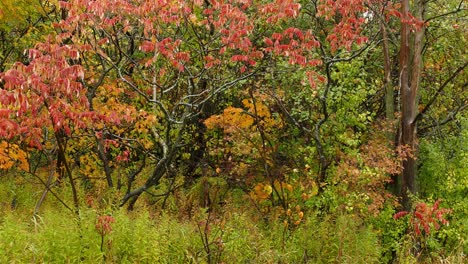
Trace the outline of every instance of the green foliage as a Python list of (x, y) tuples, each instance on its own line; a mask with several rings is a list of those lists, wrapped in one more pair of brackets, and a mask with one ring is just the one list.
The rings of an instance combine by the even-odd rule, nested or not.
[[(212, 221), (209, 232), (210, 240), (221, 249), (220, 260), (225, 262), (236, 263), (252, 262), (259, 263), (279, 262), (288, 263), (296, 263), (304, 260), (309, 263), (326, 263), (330, 261), (337, 261), (341, 263), (363, 263), (367, 260), (374, 264), (379, 254), (378, 242), (371, 228), (362, 226), (358, 220), (351, 216), (341, 216), (336, 219), (327, 218), (323, 219), (312, 217), (296, 230), (290, 230), (281, 223), (269, 225), (257, 224), (244, 213), (230, 212), (223, 218)], [(98, 213), (93, 210), (87, 209), (82, 211), (79, 222), (73, 220), (73, 215), (58, 211), (52, 211), (32, 219), (18, 219), (13, 212), (3, 217), (0, 227), (0, 260), (5, 263), (12, 259), (21, 262), (70, 262), (95, 263), (103, 260), (103, 254), (100, 250), (100, 238), (95, 226)], [(119, 210), (111, 214), (115, 221), (105, 241), (106, 251), (106, 261), (110, 263), (139, 263), (143, 262), (162, 263), (185, 263), (189, 262), (204, 263), (207, 258), (197, 227), (199, 219), (205, 219), (202, 213), (192, 221), (179, 221), (171, 216), (163, 214), (158, 216), (150, 215), (146, 209), (129, 214)]]
[(461, 202), (466, 196), (465, 194), (468, 187), (468, 179), (467, 175), (468, 167), (468, 157), (467, 153), (468, 147), (468, 134), (467, 129), (468, 119), (462, 118), (460, 121), (461, 125), (460, 132), (454, 135), (448, 134), (440, 138), (427, 138), (422, 141), (420, 146), (421, 158), (420, 163), (421, 165), (419, 177), (420, 192), (427, 197), (432, 198), (439, 198), (448, 199), (454, 202), (458, 200)]
[[(0, 176), (2, 183), (0, 186), (0, 212), (7, 212), (14, 209), (23, 212), (31, 212), (40, 196), (40, 191), (30, 184), (28, 184), (31, 180), (31, 178), (25, 176), (15, 171)], [(0, 213), (0, 217), (3, 215)]]
[(39, 0), (5, 0), (0, 3), (0, 30), (10, 30), (23, 27), (39, 17), (40, 11), (41, 9)]
[[(371, 103), (370, 98), (375, 95), (380, 85), (379, 81), (373, 81), (372, 78), (367, 71), (363, 70), (366, 66), (364, 61), (360, 59), (345, 63), (338, 63), (331, 76), (336, 83), (330, 93), (330, 105), (331, 111), (336, 114), (336, 122), (339, 122), (341, 129), (349, 127), (355, 127), (361, 130), (365, 129), (373, 119), (373, 114), (369, 111), (370, 109), (366, 104)], [(350, 142), (344, 142), (345, 144), (353, 146), (358, 145), (350, 140)]]
[(401, 238), (405, 235), (408, 226), (406, 222), (401, 221), (397, 221), (392, 217), (396, 213), (395, 209), (390, 206), (387, 206), (380, 212), (379, 216), (372, 219), (369, 219), (369, 223), (373, 225), (379, 238), (379, 242), (381, 247), (380, 263), (390, 263), (395, 257), (396, 253), (400, 250), (401, 246), (401, 242), (405, 240)]
[[(429, 101), (433, 106), (418, 119), (418, 192), (413, 198), (430, 204), (439, 199), (443, 208), (450, 208), (449, 226), (417, 235), (412, 214), (396, 221), (393, 217), (399, 210), (391, 179), (400, 173), (402, 157), (387, 137), (396, 124), (384, 125), (384, 100), (380, 16), (363, 23), (362, 13), (369, 8), (388, 14), (395, 11), (389, 1), (220, 1), (169, 1), (160, 7), (158, 1), (91, 1), (83, 8), (84, 1), (62, 1), (59, 8), (56, 0), (3, 0), (0, 4), (0, 71), (7, 70), (16, 60), (30, 66), (13, 68), (0, 81), (0, 133), (10, 141), (0, 140), (0, 263), (380, 263), (466, 263), (468, 224), (468, 134), (467, 130), (465, 84), (466, 39), (459, 0), (427, 1), (426, 18), (433, 17), (426, 26), (424, 56), (418, 94), (421, 111)], [(390, 81), (394, 87), (399, 80), (398, 49), (400, 20), (390, 17), (385, 24), (389, 39)], [(8, 123), (22, 114), (63, 113), (65, 108), (73, 109), (69, 116), (64, 115), (55, 129), (44, 127), (54, 116), (44, 119), (30, 118), (21, 128)], [(51, 65), (48, 54), (58, 61), (55, 76), (66, 76), (53, 86), (49, 80)], [(63, 142), (63, 154), (71, 169), (69, 179), (63, 178), (63, 162), (57, 150), (60, 138)], [(18, 139), (32, 131), (41, 146), (34, 148)], [(68, 90), (71, 79), (76, 81), (83, 101), (77, 102)], [(33, 50), (28, 59), (24, 50), (45, 45), (51, 49), (38, 57)], [(81, 68), (79, 76), (69, 77), (61, 64)], [(53, 108), (46, 100), (65, 95), (62, 108)], [(38, 203), (50, 179), (50, 190), (39, 209)], [(77, 113), (87, 102), (92, 113)], [(364, 41), (360, 33), (372, 38), (361, 45), (354, 43)], [(128, 212), (121, 209), (122, 203), (130, 204)], [(72, 52), (64, 61), (62, 51)], [(341, 2), (353, 3), (344, 8), (340, 7)], [(45, 77), (39, 86), (33, 81)]]
[(468, 146), (468, 133), (466, 128), (467, 120), (465, 117), (460, 117), (461, 128), (459, 133), (445, 135), (444, 137), (428, 138), (422, 141), (420, 148), (421, 153), (419, 181), (420, 191), (421, 195), (432, 200), (441, 199), (443, 206), (453, 209), (450, 219), (450, 225), (439, 232), (432, 241), (431, 248), (437, 251), (443, 250), (446, 254), (452, 251), (462, 250), (464, 253), (468, 248), (467, 242), (468, 224), (468, 199), (466, 195), (468, 183), (468, 158), (467, 154)]
[(376, 234), (372, 229), (372, 227), (363, 225), (362, 220), (352, 215), (340, 215), (335, 219), (326, 217), (325, 219), (313, 219), (303, 227), (310, 229), (309, 234), (304, 242), (312, 243), (316, 245), (305, 248), (311, 263), (325, 263), (329, 262), (344, 263), (379, 263), (378, 259), (380, 254), (380, 248)]
[(224, 197), (227, 191), (227, 182), (223, 178), (217, 177), (208, 177), (204, 176), (199, 179), (195, 183), (188, 192), (187, 197), (187, 202), (193, 206), (198, 207), (203, 207), (208, 208), (211, 210), (218, 209), (219, 205), (224, 199)]
[(24, 61), (24, 51), (29, 48), (33, 47), (37, 43), (43, 41), (45, 36), (53, 31), (50, 25), (52, 18), (56, 15), (52, 12), (57, 9), (55, 8), (56, 0), (5, 0), (0, 2), (0, 71), (5, 70), (5, 67), (12, 65), (15, 61)]
[[(206, 209), (195, 211), (191, 219), (180, 218), (173, 213), (156, 213), (150, 208), (144, 207), (127, 214), (124, 210), (96, 209), (89, 208), (81, 209), (79, 221), (74, 214), (63, 210), (51, 200), (45, 206), (42, 214), (32, 218), (20, 210), (5, 211), (0, 219), (0, 263), (13, 259), (19, 262), (67, 262), (96, 263), (104, 260), (108, 263), (207, 263), (208, 257), (202, 238), (206, 235), (213, 261), (217, 253), (219, 262), (232, 263), (379, 263), (389, 262), (395, 254), (403, 263), (411, 261), (410, 244), (405, 233), (408, 226), (404, 223), (393, 219), (394, 209), (388, 206), (375, 218), (362, 218), (354, 214), (322, 214), (317, 217), (313, 211), (306, 211), (303, 221), (298, 225), (286, 224), (281, 221), (261, 221), (255, 210), (247, 205), (239, 206), (238, 197), (224, 204), (219, 213), (207, 213)], [(452, 237), (454, 231), (445, 226), (433, 239), (427, 239), (427, 246), (434, 248), (432, 258), (450, 259), (456, 261), (461, 259), (463, 250), (458, 239), (458, 247), (443, 248), (437, 241), (442, 241), (445, 235)], [(105, 237), (103, 251), (100, 250), (101, 238), (96, 229), (98, 216), (109, 215), (116, 221), (111, 224), (111, 230)]]

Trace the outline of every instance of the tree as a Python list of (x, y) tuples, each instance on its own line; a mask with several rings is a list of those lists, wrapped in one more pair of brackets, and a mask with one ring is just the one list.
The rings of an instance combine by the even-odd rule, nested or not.
[[(3, 117), (11, 126), (5, 127), (2, 135), (13, 137), (28, 126), (25, 122), (31, 122), (32, 118), (22, 120), (22, 113), (47, 114), (56, 136), (59, 149), (64, 160), (63, 135), (68, 136), (72, 133), (71, 126), (86, 129), (79, 120), (87, 117), (95, 121), (100, 118), (94, 108), (94, 102), (102, 85), (112, 80), (117, 85), (126, 87), (125, 94), (140, 110), (151, 112), (159, 119), (151, 125), (151, 139), (157, 147), (147, 151), (154, 164), (154, 169), (141, 186), (133, 188), (134, 178), (128, 177), (128, 189), (121, 203), (131, 200), (128, 207), (132, 208), (139, 195), (158, 183), (168, 170), (181, 147), (186, 144), (184, 135), (191, 122), (195, 122), (209, 104), (228, 89), (257, 74), (262, 67), (261, 62), (265, 55), (261, 48), (263, 39), (256, 31), (256, 11), (261, 14), (259, 21), (274, 23), (298, 16), (299, 4), (289, 1), (277, 1), (273, 3), (254, 5), (247, 1), (234, 1), (230, 3), (202, 1), (171, 2), (87, 1), (78, 0), (59, 3), (62, 9), (69, 11), (56, 26), (62, 32), (49, 38), (49, 43), (39, 45), (40, 49), (31, 49), (29, 66), (19, 64), (1, 76), (5, 87), (2, 94), (3, 104), (8, 109)], [(271, 43), (271, 51), (289, 56), (292, 63), (307, 63), (300, 54), (316, 44), (309, 33), (293, 29), (275, 34), (277, 45)], [(93, 124), (91, 129), (98, 137), (126, 143), (139, 141), (132, 138), (125, 138), (126, 134), (115, 134), (110, 130)], [(293, 40), (295, 33), (302, 42), (302, 46), (279, 45), (282, 38)], [(28, 99), (20, 100), (20, 118), (13, 118), (16, 105), (13, 99), (16, 94)], [(28, 124), (37, 137), (25, 136), (37, 142), (41, 135), (38, 124)], [(21, 87), (27, 83), (32, 92), (21, 93)], [(98, 149), (101, 159), (105, 159), (101, 145)], [(57, 105), (50, 100), (59, 99), (65, 96)], [(38, 108), (30, 108), (30, 98)], [(71, 181), (71, 171), (66, 169)], [(111, 122), (117, 119), (110, 116)], [(53, 68), (48, 67), (52, 61)], [(49, 111), (42, 111), (43, 107)]]
[[(114, 159), (127, 162), (136, 168), (126, 176), (126, 190), (121, 202), (132, 209), (139, 196), (158, 185), (163, 176), (171, 177), (171, 172), (178, 161), (188, 158), (192, 164), (186, 167), (186, 175), (192, 175), (204, 156), (205, 146), (203, 121), (230, 105), (233, 97), (238, 95), (233, 87), (254, 92), (255, 83), (265, 83), (272, 86), (269, 92), (284, 116), (315, 144), (318, 167), (319, 182), (324, 182), (327, 176), (327, 169), (334, 161), (333, 144), (326, 143), (334, 128), (324, 135), (329, 120), (338, 118), (332, 111), (337, 107), (335, 95), (343, 88), (349, 95), (352, 87), (335, 78), (341, 67), (350, 61), (359, 65), (364, 54), (378, 44), (379, 29), (395, 38), (387, 18), (393, 16), (401, 18), (400, 74), (402, 113), (402, 145), (414, 149), (415, 141), (416, 123), (426, 111), (416, 114), (417, 98), (424, 45), (424, 10), (427, 5), (426, 1), (417, 1), (414, 16), (409, 13), (409, 1), (403, 1), (400, 12), (390, 1), (378, 0), (303, 1), (281, 0), (256, 2), (243, 0), (221, 1), (128, 1), (124, 0), (104, 1), (72, 0), (60, 2), (61, 20), (53, 25), (57, 31), (28, 52), (30, 59), (23, 64), (17, 64), (1, 75), (2, 83), (1, 98), (3, 125), (0, 131), (2, 137), (12, 139), (17, 138), (36, 148), (41, 148), (44, 142), (49, 140), (46, 132), (54, 133), (54, 142), (59, 150), (57, 162), (67, 164), (68, 155), (76, 151), (66, 147), (68, 142), (80, 142), (77, 138), (86, 138), (93, 142), (92, 150), (100, 162), (108, 187), (114, 188)], [(299, 91), (311, 104), (307, 114), (295, 112), (285, 103), (296, 99), (282, 98), (276, 89), (277, 84), (287, 84), (299, 90), (307, 86), (307, 92)], [(410, 157), (403, 162), (403, 201), (407, 202), (406, 189), (414, 193), (414, 158)], [(385, 83), (389, 95), (389, 48), (384, 46), (385, 60)], [(152, 172), (142, 178), (142, 167), (152, 165)], [(464, 65), (447, 79), (449, 83), (463, 70)], [(379, 19), (376, 27), (369, 15), (371, 10)], [(72, 170), (65, 165), (66, 172), (73, 186)], [(355, 104), (362, 106), (369, 103), (359, 99)], [(369, 113), (367, 121), (375, 110), (364, 106)], [(295, 73), (285, 77), (283, 69)], [(391, 107), (386, 115), (391, 116)]]
[[(155, 165), (152, 173), (141, 186), (133, 188), (133, 178), (129, 178), (128, 189), (122, 203), (129, 201), (130, 209), (141, 194), (158, 184), (160, 179), (169, 171), (182, 146), (190, 144), (185, 135), (191, 125), (200, 122), (200, 117), (210, 109), (209, 105), (220, 99), (226, 90), (234, 86), (243, 87), (247, 78), (262, 79), (261, 70), (266, 68), (272, 57), (284, 57), (289, 64), (297, 65), (309, 71), (309, 83), (314, 86), (316, 77), (311, 69), (321, 63), (314, 58), (314, 51), (319, 45), (314, 36), (307, 28), (283, 27), (283, 23), (294, 20), (299, 14), (300, 5), (292, 1), (274, 1), (270, 3), (253, 3), (249, 1), (234, 1), (230, 2), (214, 1), (201, 1), (174, 3), (161, 2), (138, 4), (133, 4), (125, 1), (109, 4), (105, 2), (70, 1), (62, 6), (69, 10), (67, 19), (61, 22), (63, 30), (69, 34), (81, 28), (80, 34), (71, 34), (71, 42), (82, 43), (92, 49), (88, 52), (83, 52), (83, 60), (94, 65), (103, 78), (114, 78), (139, 96), (140, 108), (155, 113), (159, 120), (151, 127), (153, 143), (156, 149), (148, 150)], [(349, 46), (355, 41), (362, 41), (355, 33), (332, 41), (335, 46), (345, 45)], [(92, 95), (99, 86), (99, 82), (91, 83), (86, 78), (85, 83)], [(350, 33), (358, 29), (357, 24), (351, 29), (345, 29)], [(108, 135), (115, 138), (123, 138), (122, 135)], [(356, 17), (358, 10), (350, 15)]]
[(43, 41), (42, 37), (52, 32), (54, 30), (50, 27), (50, 23), (56, 19), (56, 12), (57, 10), (55, 1), (43, 0), (19, 0), (15, 1), (5, 0), (0, 3), (0, 71), (4, 71), (8, 67), (12, 65), (15, 61), (23, 61), (28, 58), (24, 54), (24, 50), (39, 41)]
[(410, 148), (413, 154), (409, 156), (403, 161), (403, 165), (401, 193), (403, 206), (408, 210), (411, 208), (411, 201), (409, 195), (416, 192), (415, 180), (416, 176), (417, 128), (417, 123), (436, 99), (444, 88), (463, 71), (467, 64), (463, 64), (448, 77), (445, 82), (441, 84), (437, 91), (421, 110), (418, 109), (419, 101), (419, 92), (421, 84), (421, 76), (423, 67), (423, 58), (425, 50), (425, 34), (428, 22), (433, 19), (448, 15), (457, 13), (461, 10), (462, 2), (459, 3), (456, 9), (444, 14), (437, 14), (432, 18), (426, 19), (426, 11), (430, 2), (421, 0), (415, 1), (411, 6), (409, 0), (403, 0), (401, 6), (401, 12), (402, 20), (400, 33), (401, 35), (400, 56), (399, 60), (400, 74), (401, 112), (401, 139), (400, 144)]
[(36, 49), (29, 49), (29, 57), (31, 61), (28, 65), (17, 63), (7, 71), (0, 75), (4, 83), (3, 87), (0, 91), (0, 103), (4, 108), (0, 117), (1, 122), (0, 137), (7, 139), (17, 138), (31, 148), (43, 149), (48, 141), (48, 132), (52, 133), (58, 148), (58, 156), (63, 162), (72, 187), (75, 207), (78, 208), (78, 198), (70, 167), (65, 158), (65, 140), (75, 132), (75, 128), (81, 129), (87, 126), (86, 120), (92, 116), (88, 110), (87, 103), (83, 87), (79, 81), (84, 78), (83, 68), (78, 65), (73, 65), (73, 61), (79, 58), (78, 51), (70, 46), (48, 43), (37, 44)]
[[(150, 128), (154, 148), (145, 150), (154, 163), (154, 170), (141, 186), (133, 188), (134, 177), (128, 177), (128, 189), (121, 203), (130, 201), (130, 209), (141, 194), (157, 184), (171, 166), (181, 147), (189, 143), (184, 136), (191, 124), (200, 122), (199, 117), (231, 87), (244, 85), (247, 78), (261, 78), (261, 71), (274, 62), (273, 57), (283, 57), (288, 63), (304, 69), (310, 86), (315, 87), (317, 79), (325, 80), (313, 70), (321, 61), (316, 59), (314, 50), (321, 46), (309, 29), (283, 26), (297, 18), (300, 13), (300, 4), (287, 0), (279, 0), (268, 3), (253, 3), (249, 1), (204, 1), (164, 2), (93, 1), (78, 0), (59, 3), (66, 14), (55, 26), (61, 31), (55, 36), (50, 36), (48, 41), (29, 51), (30, 59), (29, 65), (18, 64), (3, 75), (2, 105), (7, 107), (3, 117), (8, 124), (1, 132), (4, 137), (13, 137), (24, 132), (23, 140), (29, 140), (33, 146), (39, 148), (44, 135), (39, 127), (39, 120), (46, 122), (53, 129), (61, 159), (65, 160), (65, 138), (70, 136), (75, 127), (84, 131), (90, 129), (96, 134), (98, 155), (104, 164), (104, 168), (109, 186), (113, 185), (107, 163), (107, 158), (101, 138), (134, 147), (138, 139), (126, 137), (125, 133), (117, 134), (110, 129), (96, 125), (102, 117), (94, 107), (100, 89), (109, 84), (126, 87), (124, 93), (139, 110), (152, 113), (158, 118)], [(324, 4), (322, 15), (326, 16), (338, 9), (344, 17), (336, 25), (329, 28), (336, 31), (329, 38), (332, 51), (342, 46), (349, 49), (354, 42), (363, 42), (358, 33), (362, 19), (355, 20), (364, 9), (360, 6), (350, 12), (333, 5), (333, 10), (327, 10)], [(118, 124), (121, 117), (109, 116), (104, 122)], [(73, 186), (71, 168), (65, 168)], [(84, 125), (80, 119), (90, 119), (90, 123)], [(25, 92), (21, 91), (26, 84), (29, 90)]]

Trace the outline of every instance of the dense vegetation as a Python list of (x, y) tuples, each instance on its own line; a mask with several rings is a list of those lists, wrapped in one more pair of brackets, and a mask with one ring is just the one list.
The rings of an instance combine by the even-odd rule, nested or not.
[(461, 0), (340, 0), (272, 1), (224, 0), (165, 1), (123, 0), (2, 0), (0, 7), (0, 263), (10, 263), (309, 263), (466, 263), (468, 208), (468, 140), (466, 108), (466, 4)]

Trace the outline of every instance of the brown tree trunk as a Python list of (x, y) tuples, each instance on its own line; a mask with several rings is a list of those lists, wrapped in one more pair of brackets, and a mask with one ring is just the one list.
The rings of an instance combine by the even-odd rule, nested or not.
[(104, 143), (102, 138), (99, 138), (95, 137), (97, 148), (98, 155), (102, 162), (103, 162), (103, 166), (106, 178), (107, 184), (109, 188), (113, 188), (114, 187), (113, 183), (111, 167), (109, 165), (109, 161), (107, 157), (107, 155), (105, 151)]
[[(385, 94), (385, 114), (386, 120), (391, 126), (386, 133), (387, 140), (390, 147), (393, 148), (395, 147), (396, 132), (395, 131), (396, 127), (395, 120), (395, 107), (394, 84), (391, 79), (392, 65), (392, 61), (390, 56), (389, 39), (387, 29), (385, 24), (382, 20), (380, 26), (381, 27), (382, 39), (382, 48), (384, 59), (383, 63), (384, 65), (384, 74), (383, 87)], [(399, 194), (401, 189), (399, 175), (396, 173), (391, 175), (392, 182), (391, 186), (394, 194)]]
[[(402, 22), (401, 29), (400, 66), (400, 85), (401, 107), (401, 139), (400, 144), (410, 149), (411, 153), (403, 162), (403, 169), (401, 179), (401, 195), (403, 207), (407, 210), (411, 209), (411, 194), (416, 193), (416, 154), (417, 148), (416, 144), (417, 140), (416, 135), (417, 130), (416, 121), (419, 83), (421, 71), (423, 39), (424, 35), (424, 26), (415, 30), (412, 27), (409, 22), (410, 3), (409, 0), (403, 0), (401, 4)], [(426, 3), (424, 0), (416, 0), (414, 16), (418, 21), (423, 21), (424, 7)]]

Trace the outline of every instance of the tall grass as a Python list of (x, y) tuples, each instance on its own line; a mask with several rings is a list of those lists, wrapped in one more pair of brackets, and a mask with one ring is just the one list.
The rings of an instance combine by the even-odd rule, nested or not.
[[(101, 262), (114, 263), (204, 263), (208, 262), (245, 263), (376, 263), (379, 255), (377, 238), (370, 228), (360, 227), (346, 215), (335, 219), (322, 219), (311, 218), (302, 225), (293, 230), (281, 224), (256, 223), (245, 213), (231, 212), (228, 217), (203, 218), (206, 214), (190, 220), (178, 219), (168, 214), (152, 216), (146, 208), (130, 214), (120, 209), (111, 213), (115, 221), (112, 225), (112, 230), (104, 239), (103, 251), (100, 247), (101, 237), (95, 228), (96, 220), (99, 214), (93, 209), (83, 209), (78, 220), (73, 214), (60, 210), (48, 209), (44, 214), (31, 218), (21, 218), (13, 211), (4, 214), (0, 224), (0, 263), (97, 263)], [(207, 233), (209, 252), (204, 245), (202, 237)], [(209, 229), (204, 231), (207, 220)]]

